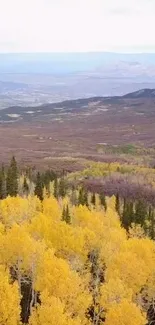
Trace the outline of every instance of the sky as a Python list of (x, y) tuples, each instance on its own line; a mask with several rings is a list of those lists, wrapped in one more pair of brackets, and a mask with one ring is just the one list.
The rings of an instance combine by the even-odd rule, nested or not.
[(99, 51), (122, 52), (155, 52), (155, 0), (0, 0), (0, 52), (82, 52)]

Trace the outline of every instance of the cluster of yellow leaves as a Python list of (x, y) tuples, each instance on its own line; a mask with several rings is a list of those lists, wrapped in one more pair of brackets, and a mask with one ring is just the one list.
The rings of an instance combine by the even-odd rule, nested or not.
[(60, 299), (53, 296), (49, 296), (47, 292), (46, 291), (42, 294), (41, 299), (41, 305), (34, 309), (34, 311), (31, 316), (30, 319), (29, 324), (32, 325), (37, 325), (35, 324), (42, 325), (78, 325), (82, 324), (80, 320), (81, 319), (72, 319), (69, 314), (68, 315), (65, 311), (65, 306), (61, 301)]
[(1, 266), (0, 269), (0, 324), (9, 325), (15, 325), (19, 324), (20, 320), (20, 297), (17, 284), (15, 281), (12, 285), (8, 272)]
[[(0, 305), (0, 324), (7, 325), (18, 325), (20, 318), (20, 302), (22, 291), (22, 284), (30, 281), (33, 291), (40, 294), (41, 304), (36, 304), (32, 301), (30, 311), (29, 325), (86, 325), (91, 324), (96, 325), (102, 314), (101, 324), (110, 325), (146, 325), (146, 307), (142, 302), (144, 293), (150, 303), (155, 297), (155, 245), (152, 240), (135, 235), (141, 233), (141, 229), (131, 231), (131, 237), (127, 236), (125, 230), (121, 227), (118, 215), (115, 210), (115, 198), (107, 199), (107, 211), (101, 208), (96, 209), (83, 206), (71, 206), (69, 197), (59, 202), (53, 197), (45, 198), (42, 203), (35, 197), (30, 196), (26, 198), (8, 198), (0, 202), (0, 294), (1, 298)], [(91, 252), (97, 252), (97, 264), (93, 266), (97, 269), (95, 275), (95, 280), (93, 284), (90, 262), (88, 257)], [(62, 220), (62, 212), (64, 204), (68, 204), (71, 216), (72, 224), (67, 224)], [(94, 306), (95, 314), (94, 319), (87, 318), (88, 310)], [(104, 274), (104, 281), (100, 279), (101, 270)], [(95, 299), (97, 307), (93, 305)]]
[(31, 220), (36, 213), (36, 212), (41, 210), (41, 203), (37, 197), (34, 196), (30, 196), (26, 199), (19, 197), (9, 197), (4, 200), (0, 200), (0, 219), (6, 227), (10, 227), (11, 226), (15, 223), (19, 223), (20, 224), (26, 221)]
[(115, 305), (108, 311), (105, 323), (105, 325), (111, 325), (113, 324), (118, 325), (122, 324), (123, 325), (146, 325), (146, 320), (145, 316), (141, 313), (140, 309), (133, 303), (126, 300), (124, 300), (119, 304)]

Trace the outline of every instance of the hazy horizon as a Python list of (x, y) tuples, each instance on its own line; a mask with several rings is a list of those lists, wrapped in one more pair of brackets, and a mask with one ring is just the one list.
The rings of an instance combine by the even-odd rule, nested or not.
[(122, 0), (33, 0), (13, 0), (1, 0), (0, 23), (0, 53), (37, 53), (41, 52), (46, 53), (63, 53), (96, 52), (141, 53), (146, 53), (155, 52), (155, 38), (153, 36), (155, 13), (155, 0), (130, 0), (130, 2)]
[(135, 52), (133, 51), (106, 51), (102, 50), (98, 51), (87, 51), (83, 50), (79, 51), (43, 51), (24, 51), (26, 52), (22, 51), (20, 52), (16, 51), (8, 52), (10, 51), (2, 52), (0, 50), (0, 55), (11, 55), (16, 54), (20, 55), (24, 54), (25, 55), (29, 55), (34, 54), (32, 55), (39, 54), (62, 54), (60, 55), (67, 54), (112, 54), (117, 55), (121, 54), (128, 55), (147, 55), (155, 54), (155, 48), (154, 51), (140, 51), (140, 50)]

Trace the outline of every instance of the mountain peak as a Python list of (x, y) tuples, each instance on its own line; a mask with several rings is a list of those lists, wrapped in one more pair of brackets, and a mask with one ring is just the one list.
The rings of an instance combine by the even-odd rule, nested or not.
[(146, 89), (142, 89), (131, 93), (129, 93), (123, 96), (123, 98), (132, 98), (130, 99), (139, 98), (155, 98), (155, 89), (154, 89), (144, 88)]

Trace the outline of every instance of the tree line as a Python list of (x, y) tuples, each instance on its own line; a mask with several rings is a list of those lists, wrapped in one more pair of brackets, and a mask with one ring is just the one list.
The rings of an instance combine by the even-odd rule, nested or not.
[[(82, 185), (77, 187), (73, 184), (68, 183), (65, 171), (58, 175), (51, 170), (39, 171), (35, 171), (29, 168), (23, 171), (20, 169), (14, 156), (13, 156), (7, 168), (3, 163), (0, 172), (0, 199), (4, 199), (8, 196), (15, 197), (21, 193), (26, 196), (30, 194), (30, 180), (34, 185), (34, 189), (33, 193), (42, 201), (46, 193), (47, 198), (51, 195), (50, 184), (53, 183), (53, 194), (56, 199), (64, 198), (69, 194), (72, 205), (81, 205), (89, 207), (91, 205), (95, 207), (98, 199), (102, 207), (103, 206), (106, 211), (106, 197), (104, 193), (107, 193), (107, 188), (101, 189), (97, 195), (94, 191), (92, 186), (91, 193), (86, 186)], [(141, 225), (147, 234), (153, 239), (155, 239), (155, 209), (151, 204), (142, 198), (137, 199), (133, 197), (123, 197), (123, 193), (116, 192), (116, 209), (121, 220), (122, 226), (128, 231), (132, 223)], [(69, 224), (70, 217), (69, 206), (65, 206), (62, 216)], [(22, 190), (19, 190), (19, 179), (22, 173), (23, 177)]]

